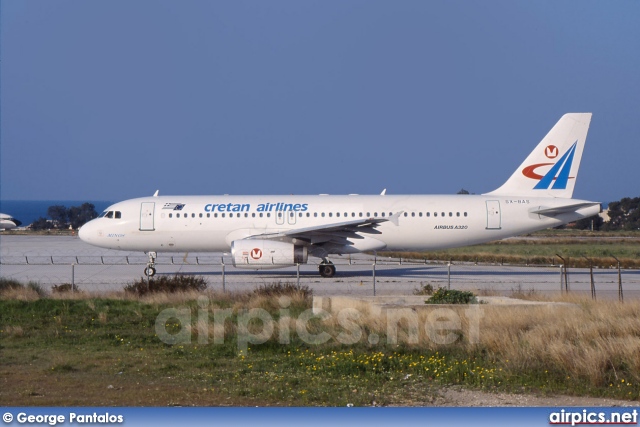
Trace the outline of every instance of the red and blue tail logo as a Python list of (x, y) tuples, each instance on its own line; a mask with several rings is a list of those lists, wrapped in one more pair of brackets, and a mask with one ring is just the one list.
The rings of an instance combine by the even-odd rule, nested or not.
[[(564, 154), (556, 163), (542, 163), (529, 166), (522, 170), (523, 175), (529, 178), (539, 180), (538, 184), (533, 188), (536, 190), (543, 190), (554, 189), (563, 190), (567, 188), (568, 180), (575, 178), (569, 176), (577, 144), (577, 140)], [(555, 158), (558, 154), (558, 149), (554, 146), (548, 146), (545, 150), (545, 155), (549, 158)], [(554, 165), (544, 176), (540, 175), (535, 172), (538, 167)]]

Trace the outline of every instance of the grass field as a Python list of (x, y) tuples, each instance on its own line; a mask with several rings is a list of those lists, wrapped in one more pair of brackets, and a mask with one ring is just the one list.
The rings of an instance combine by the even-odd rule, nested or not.
[(588, 267), (590, 262), (595, 266), (602, 268), (617, 266), (616, 258), (620, 260), (622, 268), (640, 268), (640, 235), (634, 233), (618, 234), (614, 233), (596, 234), (589, 232), (578, 233), (574, 232), (561, 233), (562, 230), (548, 230), (525, 237), (520, 237), (479, 245), (429, 252), (380, 252), (379, 256), (401, 257), (407, 259), (426, 259), (431, 260), (520, 264), (561, 264), (562, 262), (558, 255), (566, 259), (571, 267)]
[[(640, 303), (574, 301), (575, 305), (555, 308), (493, 308), (481, 305), (480, 341), (473, 344), (465, 334), (465, 321), (460, 325), (459, 340), (442, 346), (422, 337), (416, 345), (400, 341), (397, 345), (386, 344), (387, 326), (364, 312), (357, 323), (362, 336), (353, 345), (340, 344), (335, 337), (349, 330), (334, 318), (324, 321), (313, 317), (307, 324), (309, 334), (328, 333), (332, 339), (322, 344), (308, 344), (297, 329), (297, 322), (310, 308), (310, 299), (300, 292), (281, 297), (252, 294), (156, 294), (138, 298), (124, 293), (100, 297), (85, 295), (41, 297), (32, 289), (5, 290), (0, 299), (0, 402), (4, 406), (56, 405), (336, 405), (428, 405), (439, 386), (457, 384), (480, 390), (605, 396), (631, 400), (640, 398)], [(243, 315), (266, 312), (276, 323), (269, 339), (261, 344), (247, 343), (247, 351), (241, 351)], [(170, 333), (185, 333), (191, 342), (168, 344), (159, 338), (156, 320), (167, 309), (184, 309), (184, 325), (172, 317), (159, 322)], [(215, 315), (225, 309), (224, 336), (215, 330)], [(256, 336), (265, 331), (263, 323), (254, 319), (245, 325)], [(380, 344), (369, 344), (372, 334), (380, 336)]]

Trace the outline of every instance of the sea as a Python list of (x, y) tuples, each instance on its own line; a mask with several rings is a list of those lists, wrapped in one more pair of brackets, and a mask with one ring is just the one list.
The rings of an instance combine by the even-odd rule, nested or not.
[(47, 215), (47, 211), (50, 206), (61, 205), (66, 207), (79, 206), (86, 202), (91, 203), (95, 206), (95, 210), (99, 214), (105, 210), (109, 206), (114, 202), (106, 201), (96, 201), (86, 200), (82, 201), (64, 200), (39, 200), (35, 201), (15, 200), (0, 200), (0, 213), (6, 214), (22, 222), (22, 227), (29, 225), (40, 217), (50, 219)]

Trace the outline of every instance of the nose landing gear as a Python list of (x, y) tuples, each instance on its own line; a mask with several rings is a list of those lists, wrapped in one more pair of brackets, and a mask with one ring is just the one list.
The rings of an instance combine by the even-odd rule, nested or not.
[(155, 261), (157, 257), (157, 253), (155, 252), (148, 252), (149, 262), (148, 260), (147, 266), (144, 270), (144, 275), (149, 277), (153, 277), (156, 274)]

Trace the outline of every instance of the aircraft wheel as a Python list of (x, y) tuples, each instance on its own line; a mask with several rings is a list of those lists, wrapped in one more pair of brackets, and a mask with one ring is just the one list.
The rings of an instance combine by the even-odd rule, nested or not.
[(145, 277), (146, 276), (153, 277), (156, 273), (156, 269), (153, 267), (146, 267), (144, 270)]
[(334, 276), (336, 272), (336, 267), (332, 264), (320, 264), (319, 267), (319, 272), (321, 276), (326, 278), (330, 278)]

